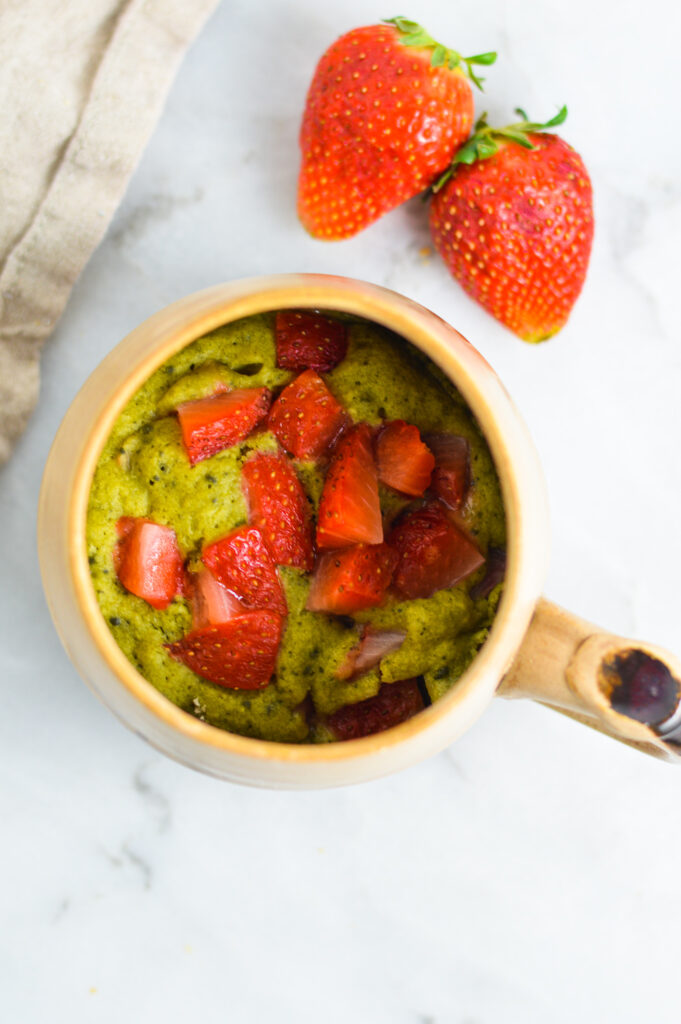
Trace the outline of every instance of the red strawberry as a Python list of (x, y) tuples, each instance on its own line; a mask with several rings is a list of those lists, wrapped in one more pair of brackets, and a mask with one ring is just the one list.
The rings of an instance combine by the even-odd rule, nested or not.
[(267, 414), (272, 394), (265, 388), (238, 389), (180, 405), (177, 410), (184, 444), (191, 464), (195, 464), (245, 439)]
[(558, 332), (565, 324), (582, 287), (586, 275), (593, 235), (592, 187), (580, 155), (556, 135), (537, 133), (540, 128), (561, 124), (568, 112), (564, 109), (545, 125), (523, 122), (498, 131), (479, 121), (475, 136), (456, 154), (454, 174), (436, 194), (431, 204), (430, 225), (434, 243), (452, 273), (469, 295), (520, 337), (529, 342), (543, 341)]
[(182, 560), (174, 530), (168, 526), (160, 525), (145, 518), (121, 517), (116, 524), (119, 538), (114, 550), (114, 564), (119, 580), (128, 591), (143, 599), (154, 608), (165, 609), (182, 587)]
[(429, 485), (436, 460), (421, 439), (418, 428), (401, 420), (396, 420), (386, 424), (378, 437), (376, 445), (376, 454), (378, 477), (381, 482), (404, 494), (412, 496), (421, 496)]
[(361, 638), (355, 646), (348, 651), (343, 661), (336, 671), (336, 677), (342, 680), (354, 680), (378, 665), (383, 658), (399, 649), (408, 635), (403, 630), (379, 630), (369, 625), (364, 627)]
[(314, 459), (322, 456), (347, 422), (346, 414), (315, 370), (310, 369), (301, 374), (284, 389), (272, 406), (269, 418), (269, 426), (285, 449), (297, 459)]
[(466, 498), (470, 485), (470, 445), (466, 438), (451, 434), (428, 434), (425, 439), (435, 458), (435, 468), (431, 477), (430, 490), (453, 510), (459, 509)]
[(224, 585), (219, 582), (207, 568), (202, 567), (198, 573), (189, 575), (187, 589), (192, 609), (192, 618), (194, 630), (201, 629), (207, 626), (225, 623), (235, 617), (244, 613), (244, 605)]
[(259, 528), (251, 526), (239, 528), (205, 548), (202, 560), (218, 581), (242, 601), (245, 607), (252, 609), (268, 609), (286, 615), (287, 608), (283, 589), (274, 563)]
[(317, 543), (318, 548), (340, 548), (359, 543), (378, 544), (384, 539), (378, 491), (377, 473), (373, 455), (371, 429), (365, 424), (359, 424), (342, 437), (337, 444), (326, 476), (318, 510)]
[(259, 610), (244, 613), (222, 624), (195, 630), (176, 642), (165, 646), (171, 656), (184, 664), (201, 677), (224, 687), (235, 689), (260, 689), (267, 685), (274, 671), (283, 623), (281, 616), (271, 611)]
[(360, 702), (342, 707), (327, 718), (324, 723), (339, 742), (359, 738), (384, 731), (407, 720), (423, 709), (424, 703), (416, 678), (383, 685), (376, 696)]
[(314, 311), (279, 311), (276, 315), (275, 332), (277, 352), (277, 365), (285, 369), (298, 371), (311, 368), (321, 373), (330, 371), (345, 357), (347, 350), (347, 328), (341, 321), (331, 319)]
[(507, 553), (505, 548), (495, 547), (490, 547), (487, 554), (485, 574), (482, 580), (478, 581), (470, 590), (470, 596), (476, 599), (480, 597), (488, 597), (494, 588), (504, 581), (507, 567)]
[(432, 502), (406, 515), (392, 530), (386, 542), (398, 553), (399, 560), (393, 581), (394, 588), (402, 597), (410, 599), (428, 597), (438, 590), (451, 587), (481, 566), (486, 560), (469, 537), (450, 521), (443, 506), (438, 502)]
[(473, 96), (466, 74), (479, 85), (472, 65), (493, 63), (497, 54), (488, 53), (467, 58), (436, 43), (420, 25), (402, 18), (393, 18), (388, 23), (355, 29), (340, 38), (322, 55), (308, 92), (300, 137), (302, 160), (298, 189), (298, 214), (305, 228), (315, 237), (328, 240), (349, 238), (404, 201), (424, 190), (450, 161), (457, 148), (467, 138), (473, 119)]
[(314, 611), (322, 611), (337, 614), (351, 614), (359, 610), (380, 605), (391, 581), (398, 559), (396, 552), (383, 543), (371, 546), (358, 545), (340, 550), (326, 552), (320, 559), (308, 594), (307, 609)]
[(271, 455), (260, 453), (244, 464), (242, 477), (249, 507), (251, 523), (259, 528), (276, 563), (311, 570), (314, 564), (313, 541), (307, 499), (302, 486), (292, 466), (284, 455)]

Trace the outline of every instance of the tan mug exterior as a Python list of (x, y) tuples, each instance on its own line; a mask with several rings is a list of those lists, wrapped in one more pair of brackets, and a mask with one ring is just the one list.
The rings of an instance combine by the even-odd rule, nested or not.
[[(160, 751), (193, 768), (220, 778), (252, 785), (301, 789), (348, 784), (383, 776), (440, 751), (470, 727), (495, 695), (532, 697), (649, 752), (673, 759), (679, 750), (674, 741), (675, 711), (667, 716), (661, 730), (614, 709), (610, 696), (618, 691), (618, 671), (630, 655), (649, 660), (681, 694), (681, 664), (656, 648), (611, 637), (540, 599), (548, 559), (549, 527), (545, 485), (533, 443), (507, 392), (487, 362), (456, 330), (427, 309), (396, 293), (368, 283), (335, 276), (296, 274), (253, 278), (217, 286), (189, 296), (158, 312), (130, 333), (96, 368), (68, 409), (47, 459), (39, 501), (38, 546), (44, 587), (51, 614), (68, 655), (89, 686), (124, 723)], [(500, 478), (508, 528), (508, 563), (504, 592), (489, 638), (457, 684), (442, 698), (410, 720), (386, 732), (344, 743), (309, 745), (274, 743), (235, 735), (197, 720), (171, 703), (137, 672), (117, 645), (100, 612), (89, 572), (86, 545), (86, 516), (90, 484), (101, 450), (122, 408), (156, 368), (184, 346), (222, 324), (267, 310), (308, 307), (341, 311), (365, 317), (405, 337), (437, 363), (462, 392), (485, 435)]]

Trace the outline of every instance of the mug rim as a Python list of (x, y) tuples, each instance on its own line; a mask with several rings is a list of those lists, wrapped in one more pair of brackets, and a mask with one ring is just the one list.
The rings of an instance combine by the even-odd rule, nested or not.
[[(94, 377), (105, 379), (110, 365), (120, 366), (122, 354), (133, 353), (141, 337), (147, 336), (140, 358), (134, 360), (123, 380), (116, 382), (99, 408), (78, 455), (67, 513), (68, 559), (79, 610), (100, 654), (121, 686), (166, 726), (194, 741), (242, 759), (308, 765), (361, 759), (432, 730), (467, 704), (477, 705), (466, 716), (469, 725), (485, 709), (520, 646), (543, 583), (548, 545), (538, 540), (539, 552), (528, 549), (538, 523), (548, 524), (543, 478), (532, 440), (503, 385), (485, 359), (458, 331), (435, 314), (401, 294), (357, 280), (326, 275), (285, 274), (243, 279), (191, 294), (152, 315), (120, 341), (93, 371), (74, 401), (93, 386)], [(358, 315), (396, 332), (434, 361), (460, 390), (488, 444), (501, 485), (507, 529), (508, 558), (504, 590), (488, 638), (467, 669), (447, 693), (407, 721), (384, 732), (349, 741), (320, 744), (300, 744), (258, 739), (233, 733), (199, 720), (166, 698), (128, 660), (110, 632), (97, 601), (87, 559), (86, 522), (91, 481), (101, 452), (121, 411), (150, 375), (174, 354), (215, 328), (250, 315), (286, 308), (319, 308)], [(536, 494), (524, 494), (527, 482), (520, 481), (516, 449), (521, 442), (529, 453)], [(99, 688), (95, 692), (111, 707)]]

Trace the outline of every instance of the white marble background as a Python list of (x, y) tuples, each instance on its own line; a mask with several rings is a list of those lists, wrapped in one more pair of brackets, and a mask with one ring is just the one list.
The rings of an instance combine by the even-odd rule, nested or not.
[[(349, 273), (404, 291), (457, 325), (498, 369), (534, 432), (549, 482), (555, 547), (547, 592), (552, 598), (617, 631), (680, 648), (681, 352), (677, 322), (681, 198), (678, 111), (678, 13), (665, 1), (571, 0), (421, 1), (399, 11), (357, 0), (326, 9), (316, 0), (223, 2), (180, 72), (161, 121), (106, 239), (81, 279), (45, 355), (41, 404), (1, 481), (0, 744), (0, 1019), (10, 1024), (145, 1021), (257, 1024), (272, 1020), (316, 1024), (539, 1024), (677, 1022), (681, 927), (681, 774), (536, 706), (498, 702), (454, 748), (399, 776), (353, 789), (303, 794), (250, 791), (200, 777), (155, 753), (113, 719), (77, 678), (53, 631), (42, 597), (34, 543), (35, 507), (42, 468), (54, 431), (73, 396), (99, 359), (142, 318), (185, 293), (221, 280), (265, 272), (297, 270)], [(542, 348), (524, 346), (471, 303), (430, 255), (422, 205), (413, 201), (348, 243), (321, 244), (308, 238), (295, 219), (296, 135), (307, 82), (320, 52), (342, 31), (394, 13), (408, 13), (465, 53), (498, 48), (502, 59), (489, 73), (486, 106), (502, 122), (519, 103), (540, 119), (567, 101), (571, 112), (563, 134), (582, 152), (595, 185), (597, 235), (588, 282), (568, 328)]]

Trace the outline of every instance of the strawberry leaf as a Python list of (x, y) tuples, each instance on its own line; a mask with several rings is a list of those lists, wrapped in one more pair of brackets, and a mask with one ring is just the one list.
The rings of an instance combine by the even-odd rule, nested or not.
[(477, 76), (473, 69), (472, 65), (466, 62), (467, 66), (467, 72), (469, 77), (479, 90), (483, 91), (482, 82), (483, 84), (484, 79), (479, 76)]
[(462, 163), (471, 164), (481, 157), (480, 150), (481, 140), (470, 139), (456, 154), (456, 163)]
[(432, 49), (431, 68), (446, 66), (451, 71), (460, 68), (481, 91), (484, 79), (478, 76), (474, 69), (473, 65), (492, 65), (496, 60), (497, 56), (496, 52), (488, 52), (468, 57), (464, 57), (457, 51), (444, 46), (436, 41), (421, 25), (402, 16), (398, 16), (391, 18), (383, 19), (384, 23), (394, 25), (403, 36), (399, 41), (403, 46)]
[(446, 56), (446, 48), (441, 45), (437, 45), (433, 51), (431, 58), (431, 67), (438, 67), (444, 64)]
[(476, 146), (477, 159), (484, 159), (492, 155), (496, 152), (498, 147), (494, 141), (484, 138), (479, 140)]
[(568, 112), (566, 105), (563, 105), (557, 114), (543, 125), (544, 128), (558, 126), (566, 120)]
[[(501, 137), (517, 143), (525, 148), (532, 149), (534, 148), (533, 144), (528, 138), (524, 131), (519, 130), (515, 130), (510, 125), (509, 127), (499, 131), (497, 134)], [(494, 145), (494, 147), (489, 155), (497, 151), (498, 146)], [(535, 130), (533, 126), (526, 130)]]
[(497, 52), (488, 52), (486, 53), (477, 55), (467, 58), (467, 61), (473, 64), (488, 66), (494, 64), (497, 58)]
[(478, 119), (474, 127), (474, 133), (455, 154), (450, 166), (431, 187), (432, 194), (439, 192), (453, 174), (459, 164), (471, 164), (479, 160), (487, 159), (499, 151), (499, 140), (510, 141), (530, 150), (535, 148), (529, 136), (530, 133), (537, 133), (564, 123), (567, 117), (567, 108), (564, 104), (552, 118), (545, 122), (530, 122), (523, 108), (516, 108), (515, 112), (523, 120), (503, 128), (495, 128), (488, 125), (485, 113)]
[(410, 20), (402, 16), (398, 16), (388, 19), (383, 19), (385, 23), (394, 24), (402, 33), (414, 33), (418, 31), (422, 31), (421, 26), (417, 23)]

